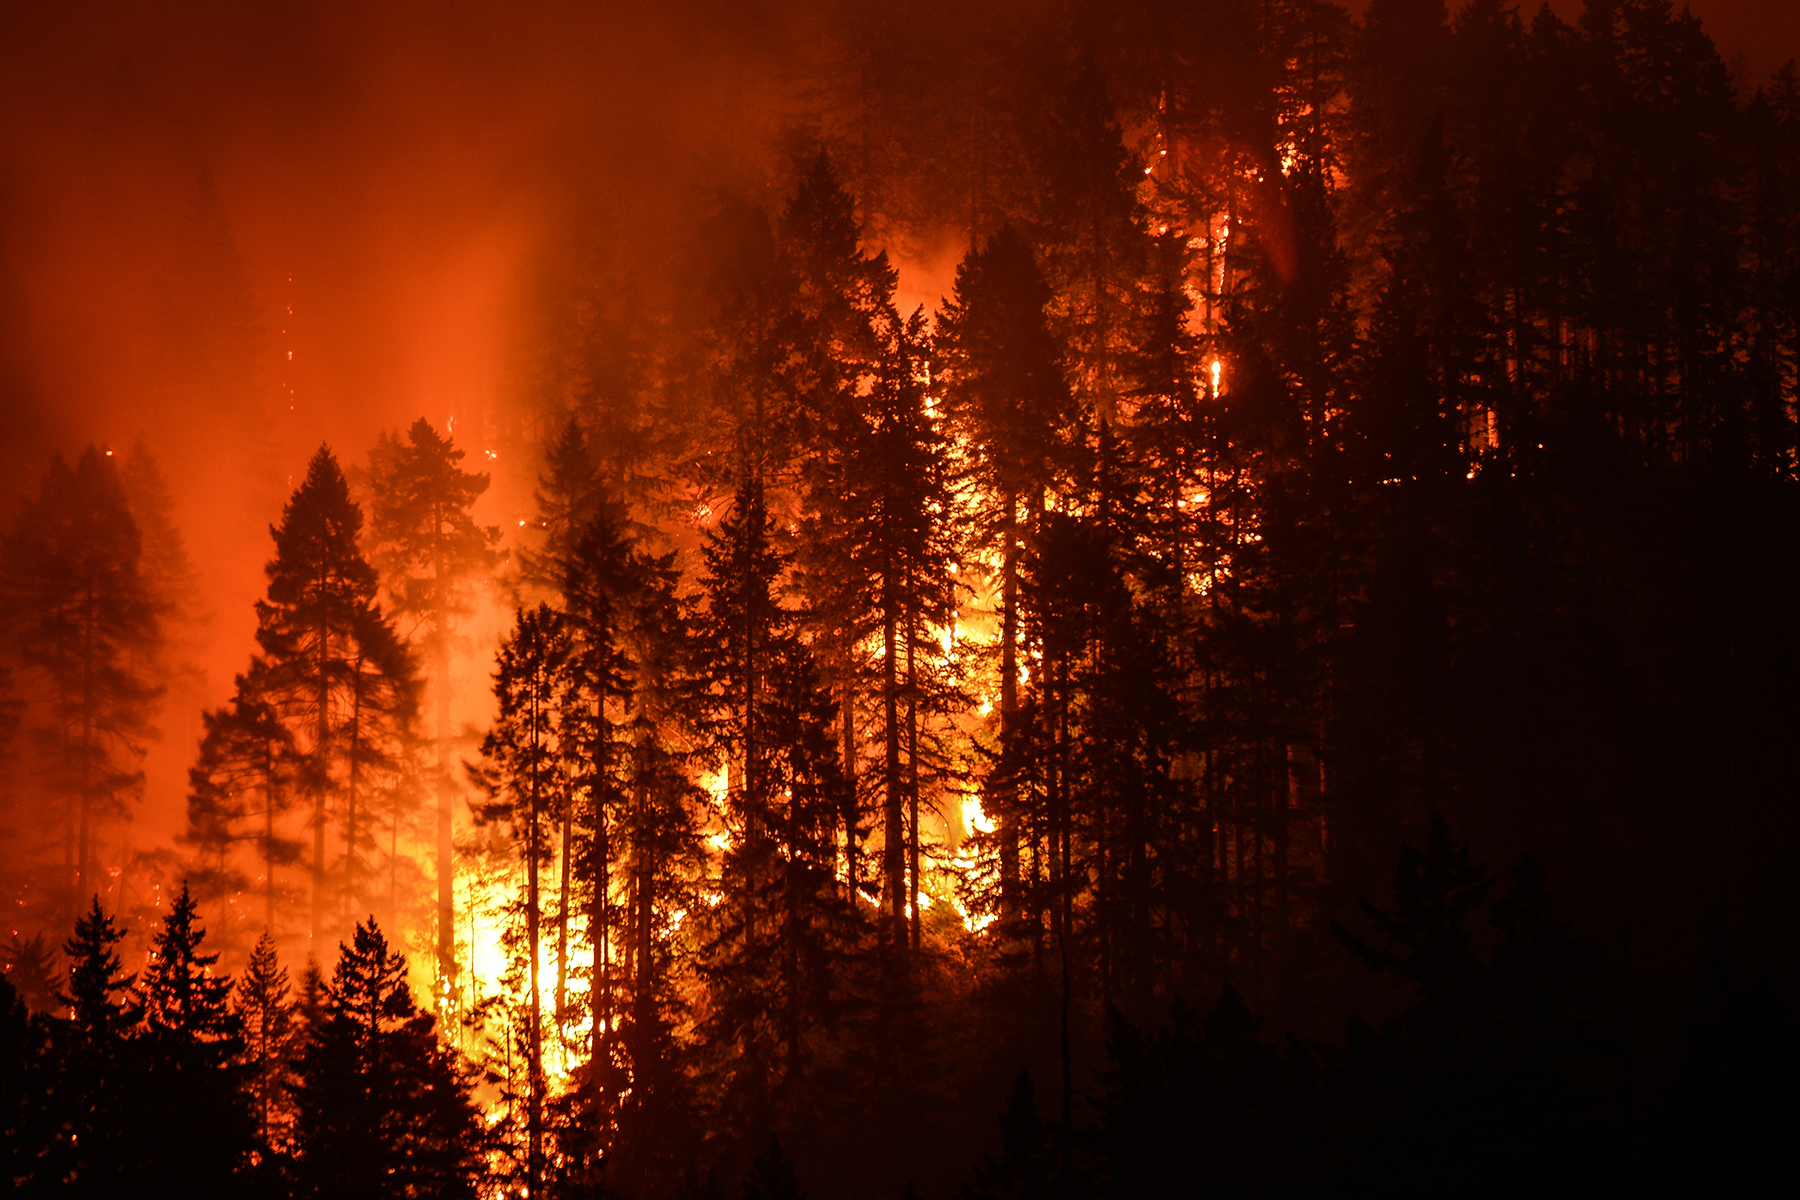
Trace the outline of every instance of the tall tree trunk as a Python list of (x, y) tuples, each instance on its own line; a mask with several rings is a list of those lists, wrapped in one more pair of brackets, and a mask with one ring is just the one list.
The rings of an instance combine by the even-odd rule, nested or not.
[[(908, 694), (907, 713), (908, 770), (907, 791), (909, 840), (908, 845), (908, 865), (910, 920), (910, 946), (915, 953), (921, 949), (921, 906), (918, 741), (918, 692), (914, 666), (914, 648), (915, 642), (914, 615), (910, 610), (907, 615), (907, 634), (905, 648), (905, 669)], [(909, 570), (909, 595), (911, 590)]]
[(1009, 752), (1018, 734), (1018, 618), (1017, 497), (1009, 490), (1002, 498), (1006, 510), (1003, 522), (1001, 654), (1001, 744), (1003, 771), (999, 811), (996, 815), (998, 829), (1002, 918), (1010, 919), (1020, 912), (1020, 831), (1017, 811), (1018, 787), (1015, 762)]
[(309, 942), (317, 948), (322, 925), (325, 882), (325, 854), (326, 798), (329, 773), (329, 684), (324, 662), (329, 633), (327, 628), (321, 632), (316, 699), (317, 710), (315, 727), (314, 766), (312, 785), (314, 796), (314, 812), (311, 914)]
[(888, 906), (888, 932), (892, 947), (897, 950), (907, 946), (905, 857), (905, 835), (903, 823), (904, 785), (900, 765), (900, 737), (898, 709), (897, 615), (891, 573), (884, 573), (883, 628), (884, 796), (884, 833), (883, 864), (885, 889)]
[(555, 989), (553, 1018), (557, 1024), (560, 1046), (566, 1021), (566, 986), (568, 970), (568, 955), (569, 909), (571, 889), (571, 841), (573, 804), (566, 795), (562, 807), (559, 856), (560, 862), (559, 897), (557, 913), (557, 975)]
[(263, 769), (265, 809), (265, 824), (263, 842), (265, 865), (265, 930), (272, 938), (274, 931), (275, 891), (274, 884), (274, 849), (273, 828), (275, 809), (277, 804), (274, 753), (266, 738), (263, 743), (264, 755)]
[(437, 967), (440, 986), (445, 996), (454, 995), (457, 970), (455, 944), (453, 825), (453, 797), (447, 751), (450, 734), (450, 667), (448, 617), (441, 599), (443, 572), (440, 552), (434, 559), (434, 576), (440, 595), (440, 603), (434, 619), (436, 643), (434, 688), (436, 705), (435, 756), (435, 786), (437, 806), (436, 848), (437, 900)]
[[(530, 994), (528, 1156), (527, 1196), (534, 1199), (539, 1195), (539, 1181), (542, 1169), (542, 1125), (544, 1090), (540, 969), (539, 860), (539, 827), (541, 754), (533, 764), (526, 853), (528, 886), (527, 907), (527, 934), (530, 952), (529, 973)], [(533, 749), (538, 751), (542, 739), (541, 714), (533, 700)]]
[(592, 789), (593, 827), (590, 849), (593, 860), (593, 895), (590, 906), (589, 929), (592, 957), (590, 997), (591, 1038), (590, 1055), (595, 1084), (599, 1085), (610, 1015), (610, 1003), (607, 952), (608, 857), (607, 805), (609, 744), (605, 712), (605, 693), (603, 689), (595, 700), (596, 743), (594, 753), (596, 772)]
[(342, 901), (343, 919), (347, 925), (354, 917), (353, 905), (355, 901), (357, 813), (361, 750), (361, 711), (363, 700), (362, 662), (359, 658), (354, 667), (350, 735), (348, 754), (348, 784), (346, 814), (346, 851)]
[(860, 825), (860, 811), (857, 795), (857, 747), (855, 730), (854, 639), (845, 655), (844, 686), (841, 702), (841, 736), (845, 783), (843, 820), (845, 833), (846, 875), (847, 890), (852, 906), (856, 904), (859, 884), (858, 833)]

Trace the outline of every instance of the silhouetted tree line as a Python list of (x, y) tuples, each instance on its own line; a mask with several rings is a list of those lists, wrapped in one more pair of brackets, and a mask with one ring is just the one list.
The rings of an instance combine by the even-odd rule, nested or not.
[[(1138, 1196), (1227, 1188), (1274, 1194), (1466, 1195), (1583, 1194), (1629, 1186), (1758, 1189), (1787, 1174), (1785, 1139), (1797, 1111), (1788, 1082), (1800, 1059), (1800, 1021), (1744, 963), (1716, 917), (1694, 967), (1679, 1063), (1668, 1087), (1638, 1094), (1629, 1014), (1604, 953), (1555, 914), (1541, 866), (1522, 858), (1502, 889), (1438, 818), (1423, 849), (1403, 848), (1387, 907), (1361, 902), (1363, 934), (1332, 927), (1348, 954), (1405, 986), (1408, 1004), (1375, 1027), (1353, 1018), (1341, 1042), (1271, 1041), (1239, 992), (1227, 984), (1204, 1016), (1175, 998), (1168, 1023), (1148, 1029), (1108, 1012), (1105, 1064), (1081, 1090), (1080, 1119), (1045, 1117), (1030, 1072), (1019, 1070), (1000, 1118), (998, 1143), (974, 1164), (960, 1192), (965, 1199)], [(49, 1010), (28, 1007), (8, 978), (0, 978), (0, 1179), (14, 1195), (383, 1196), (474, 1196), (478, 1194), (616, 1195), (601, 1178), (542, 1180), (542, 1159), (520, 1171), (507, 1151), (505, 1122), (484, 1121), (472, 1097), (477, 1075), (412, 1001), (405, 968), (372, 920), (359, 925), (328, 980), (309, 962), (296, 990), (265, 936), (236, 981), (216, 970), (195, 906), (185, 888), (166, 915), (141, 974), (123, 972), (116, 947), (123, 936), (97, 902), (74, 927), (65, 979)], [(778, 1137), (770, 1135), (742, 1178), (745, 1198), (807, 1195)], [(668, 1177), (639, 1184), (697, 1198), (727, 1194), (699, 1158), (664, 1164)]]
[(96, 900), (67, 943), (68, 971), (51, 1009), (28, 1009), (10, 982), (0, 982), (2, 1186), (12, 1195), (48, 1195), (365, 1196), (474, 1196), (485, 1173), (486, 1130), (470, 1097), (472, 1073), (411, 998), (404, 959), (392, 952), (373, 920), (359, 925), (327, 980), (310, 961), (296, 989), (265, 936), (237, 981), (217, 968), (192, 898), (185, 888), (173, 901), (140, 972), (125, 972), (117, 950), (124, 935)]
[[(662, 278), (612, 272), (601, 231), (573, 232), (519, 374), (504, 454), (541, 464), (504, 593), (514, 616), (494, 666), (498, 718), (458, 778), (445, 663), (498, 537), (468, 516), (487, 483), (423, 420), (370, 456), (370, 530), (338, 462), (323, 448), (281, 517), (253, 659), (230, 706), (208, 716), (186, 835), (209, 902), (261, 883), (268, 931), (325, 937), (370, 909), (408, 919), (404, 830), (423, 795), (435, 798), (434, 1009), (484, 1077), (483, 1166), (497, 1186), (540, 1194), (706, 1195), (743, 1176), (747, 1195), (800, 1195), (791, 1155), (831, 1194), (907, 1177), (930, 1146), (973, 1157), (988, 1096), (1026, 1062), (1054, 1102), (1047, 1117), (1021, 1083), (972, 1195), (1133, 1194), (1181, 1186), (1509, 1192), (1761, 1163), (1792, 1106), (1761, 1100), (1765, 1064), (1792, 1061), (1792, 1018), (1711, 939), (1673, 1092), (1641, 1083), (1627, 973), (1551, 913), (1541, 869), (1523, 862), (1500, 889), (1431, 814), (1487, 845), (1535, 842), (1593, 910), (1601, 893), (1660, 935), (1731, 882), (1777, 897), (1794, 826), (1783, 747), (1795, 706), (1796, 373), (1800, 87), (1792, 67), (1743, 97), (1696, 21), (1661, 0), (1589, 0), (1575, 25), (1498, 0), (1374, 0), (1359, 20), (1324, 0), (1206, 0), (1036, 7), (918, 3), (828, 11), (781, 204), (723, 195)], [(55, 700), (44, 760), (81, 777), (66, 825), (129, 786), (130, 689), (109, 742), (83, 734), (72, 665), (21, 663)], [(890, 248), (917, 250), (950, 235), (968, 246), (936, 318), (902, 311)], [(369, 1123), (302, 1102), (285, 1137), (370, 1162)], [(32, 596), (35, 517), (8, 544), (9, 596)], [(1367, 907), (1395, 842), (1430, 827), (1383, 907)], [(502, 979), (470, 970), (477, 917), (501, 923)], [(344, 961), (391, 980), (388, 953), (359, 928)], [(429, 1021), (398, 999), (388, 1020), (428, 1059)], [(434, 665), (436, 737), (419, 737), (420, 656)], [(447, 814), (466, 782), (478, 827), (455, 847)], [(108, 653), (151, 627), (126, 605)], [(1309, 1036), (1265, 1044), (1255, 1010)], [(1393, 1011), (1330, 1042), (1345, 1011)], [(1178, 1001), (1219, 995), (1205, 1018)]]

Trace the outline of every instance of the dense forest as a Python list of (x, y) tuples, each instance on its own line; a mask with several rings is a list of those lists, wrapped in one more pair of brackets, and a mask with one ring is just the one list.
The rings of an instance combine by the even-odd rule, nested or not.
[[(1793, 743), (1800, 644), (1800, 73), (1736, 80), (1697, 21), (1662, 0), (1587, 0), (1573, 23), (1502, 0), (1374, 0), (1357, 15), (1325, 0), (1132, 1), (826, 8), (760, 179), (719, 184), (654, 273), (594, 207), (571, 220), (519, 310), (506, 401), (486, 443), (422, 418), (366, 447), (318, 446), (272, 523), (252, 651), (199, 728), (178, 841), (137, 857), (147, 904), (102, 866), (144, 787), (144, 747), (177, 699), (201, 599), (153, 441), (55, 456), (0, 545), (5, 900), (15, 915), (0, 990), (0, 1192), (97, 1195), (147, 1187), (203, 1196), (1042, 1197), (1240, 1190), (1421, 1195), (1563, 1193), (1681, 1178), (1708, 1189), (1777, 1169), (1795, 1114)], [(899, 265), (951, 245), (957, 258), (940, 304), (903, 307)], [(492, 692), (485, 728), (452, 718), (457, 686)], [(529, 515), (484, 525), (496, 484)]]

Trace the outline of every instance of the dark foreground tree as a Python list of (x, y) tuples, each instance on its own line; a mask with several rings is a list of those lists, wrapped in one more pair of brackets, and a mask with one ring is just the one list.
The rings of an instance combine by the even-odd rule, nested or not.
[(153, 943), (143, 982), (144, 1024), (140, 1044), (150, 1104), (144, 1113), (149, 1179), (180, 1180), (195, 1194), (222, 1196), (238, 1191), (255, 1149), (255, 1124), (246, 1087), (241, 1016), (229, 1005), (231, 981), (224, 973), (214, 971), (219, 955), (201, 951), (205, 936), (191, 895), (184, 884)]
[(123, 973), (116, 947), (125, 936), (95, 899), (64, 948), (71, 958), (67, 992), (61, 999), (69, 1015), (55, 1027), (53, 1051), (56, 1075), (49, 1102), (57, 1137), (39, 1177), (67, 1181), (71, 1195), (100, 1196), (121, 1194), (144, 1176), (143, 1111), (152, 1101), (143, 1084), (137, 1039), (141, 1010), (132, 991), (134, 976)]
[(300, 1067), (297, 1131), (302, 1195), (359, 1200), (394, 1197), (475, 1197), (485, 1140), (464, 1067), (436, 1037), (434, 1017), (416, 1007), (407, 984), (405, 958), (392, 952), (373, 920), (357, 925), (353, 944), (343, 947)]
[(281, 1155), (291, 1149), (293, 1122), (293, 1094), (296, 1082), (295, 1070), (305, 1031), (297, 1017), (286, 968), (278, 962), (272, 938), (266, 932), (255, 946), (233, 995), (233, 1009), (240, 1022), (244, 1044), (245, 1084), (259, 1148), (264, 1156)]
[(50, 1148), (52, 1126), (45, 1110), (44, 1098), (50, 1093), (49, 1057), (46, 1018), (32, 1014), (6, 977), (0, 975), (0, 1179), (8, 1188), (19, 1188), (37, 1174), (38, 1166)]

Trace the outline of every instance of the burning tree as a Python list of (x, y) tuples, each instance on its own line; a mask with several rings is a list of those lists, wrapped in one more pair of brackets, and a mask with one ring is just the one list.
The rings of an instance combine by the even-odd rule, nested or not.
[(442, 994), (455, 995), (455, 922), (452, 827), (455, 782), (447, 757), (450, 751), (451, 655), (457, 644), (457, 624), (473, 611), (473, 593), (487, 578), (496, 563), (497, 528), (476, 525), (469, 510), (489, 486), (489, 476), (461, 470), (464, 453), (421, 417), (408, 429), (404, 443), (397, 434), (384, 434), (371, 452), (368, 479), (371, 507), (372, 558), (384, 575), (394, 614), (408, 616), (419, 622), (418, 648), (431, 664), (435, 707), (434, 786), (436, 792), (437, 966)]
[(482, 775), (491, 799), (479, 813), (484, 819), (508, 821), (525, 867), (526, 886), (522, 900), (528, 970), (526, 1049), (527, 1059), (527, 1192), (535, 1196), (543, 1173), (543, 1128), (545, 1085), (540, 970), (540, 868), (553, 854), (550, 832), (569, 803), (559, 737), (565, 699), (569, 691), (570, 640), (558, 614), (544, 604), (534, 610), (518, 612), (514, 630), (499, 651), (495, 681), (500, 716), (481, 746), (486, 765)]

